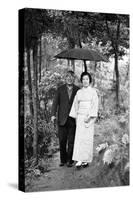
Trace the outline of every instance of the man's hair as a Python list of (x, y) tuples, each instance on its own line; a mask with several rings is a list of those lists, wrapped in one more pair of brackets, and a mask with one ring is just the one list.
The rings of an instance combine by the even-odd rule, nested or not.
[(84, 76), (88, 76), (91, 84), (92, 81), (92, 78), (90, 73), (86, 72), (83, 72), (80, 77), (80, 81), (82, 82)]
[(70, 71), (67, 71), (66, 76), (69, 74), (74, 77), (75, 75), (73, 71), (72, 70), (68, 70)]

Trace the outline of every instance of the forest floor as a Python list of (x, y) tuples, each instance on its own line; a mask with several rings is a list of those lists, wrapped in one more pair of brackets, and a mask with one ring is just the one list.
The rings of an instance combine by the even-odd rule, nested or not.
[(53, 155), (48, 161), (48, 171), (38, 177), (35, 177), (26, 188), (26, 192), (41, 191), (64, 190), (87, 188), (105, 187), (114, 186), (119, 186), (120, 184), (118, 181), (117, 184), (112, 176), (108, 178), (106, 176), (111, 169), (108, 169), (108, 167), (104, 165), (102, 159), (102, 155), (100, 155), (96, 152), (96, 148), (99, 143), (99, 141), (103, 141), (102, 140), (101, 134), (97, 131), (99, 127), (97, 125), (94, 140), (94, 154), (92, 163), (87, 167), (85, 168), (78, 169), (77, 170), (75, 166), (69, 168), (66, 166), (60, 167), (59, 165), (60, 161), (59, 157), (59, 151), (53, 154)]

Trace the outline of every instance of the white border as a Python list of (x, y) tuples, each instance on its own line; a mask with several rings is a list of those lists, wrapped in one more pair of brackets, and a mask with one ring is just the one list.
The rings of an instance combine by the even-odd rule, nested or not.
[[(1, 4), (0, 18), (1, 22), (0, 38), (1, 40), (0, 47), (1, 51), (0, 53), (1, 57), (0, 62), (0, 90), (1, 94), (0, 103), (0, 131), (1, 135), (0, 152), (1, 153), (0, 160), (0, 181), (1, 199), (36, 199), (38, 198), (43, 200), (47, 198), (52, 199), (70, 199), (74, 198), (79, 199), (83, 198), (88, 199), (113, 199), (131, 199), (131, 192), (133, 189), (132, 178), (131, 181), (131, 186), (129, 187), (110, 188), (90, 189), (66, 191), (45, 192), (31, 193), (25, 194), (17, 190), (15, 186), (17, 183), (18, 161), (18, 120), (17, 116), (18, 110), (18, 57), (17, 59), (18, 51), (18, 10), (25, 7), (40, 8), (53, 9), (72, 10), (76, 10), (98, 12), (117, 13), (121, 13), (130, 14), (131, 19), (131, 27), (133, 22), (132, 5), (130, 0), (123, 1), (119, 0), (113, 0), (109, 1), (105, 0), (95, 1), (83, 0), (80, 2), (76, 0), (58, 1), (50, 0), (46, 1), (42, 0), (23, 0), (19, 1), (15, 0), (10, 1), (4, 0)], [(133, 55), (132, 26), (131, 28), (130, 45), (130, 55)], [(133, 59), (131, 56), (130, 61), (130, 84), (132, 89), (132, 64)], [(132, 107), (130, 105), (131, 111), (131, 118), (130, 122), (131, 126), (130, 130), (131, 136), (131, 147), (133, 143), (132, 136)], [(133, 146), (131, 149), (131, 167), (132, 169), (133, 151), (132, 153)], [(131, 96), (130, 101), (132, 106), (132, 92), (130, 88)], [(133, 177), (132, 170), (131, 171), (131, 177)]]

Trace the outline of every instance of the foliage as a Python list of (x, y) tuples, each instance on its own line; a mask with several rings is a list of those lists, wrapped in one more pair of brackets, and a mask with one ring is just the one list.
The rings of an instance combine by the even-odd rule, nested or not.
[[(48, 157), (52, 156), (55, 147), (54, 145), (57, 141), (57, 127), (50, 122), (51, 112), (51, 107), (57, 87), (64, 83), (65, 77), (64, 78), (65, 72), (68, 69), (61, 59), (60, 61), (53, 59), (54, 55), (64, 49), (78, 46), (86, 48), (94, 48), (109, 56), (113, 55), (117, 51), (119, 59), (126, 53), (126, 49), (129, 45), (129, 26), (128, 21), (129, 16), (123, 15), (118, 15), (94, 13), (69, 11), (26, 9), (25, 46), (28, 50), (31, 48), (37, 47), (39, 38), (43, 37), (44, 41), (43, 45), (45, 50), (42, 56), (45, 59), (41, 61), (45, 65), (44, 60), (47, 59), (48, 63), (47, 71), (45, 67), (41, 69), (41, 81), (37, 83), (38, 87), (37, 95), (38, 95), (39, 102), (37, 118), (37, 137), (38, 135), (37, 148), (39, 161), (37, 166), (33, 157), (33, 125), (34, 121), (33, 117), (25, 112), (25, 130), (24, 134), (25, 142), (25, 157), (26, 175), (32, 177), (39, 177), (43, 172), (48, 170), (47, 159)], [(119, 64), (120, 80), (120, 108), (116, 115), (115, 105), (114, 107), (115, 98), (114, 91), (116, 88), (114, 87), (115, 83), (112, 75), (114, 70), (110, 70), (110, 63), (103, 65), (97, 64), (96, 68), (91, 62), (89, 66), (89, 71), (91, 71), (95, 79), (95, 85), (98, 90), (99, 99), (102, 99), (99, 106), (99, 113), (97, 122), (100, 141), (97, 148), (96, 148), (99, 153), (104, 154), (102, 159), (105, 166), (110, 167), (112, 166), (118, 172), (120, 178), (125, 185), (130, 180), (125, 180), (125, 174), (129, 172), (129, 129), (128, 125), (129, 117), (129, 61), (123, 66)], [(29, 103), (27, 100), (29, 95), (26, 87), (25, 90), (25, 109)]]
[(48, 14), (48, 11), (44, 9), (31, 9), (27, 8), (29, 9), (25, 9), (25, 38), (25, 48), (29, 49), (32, 48), (34, 49), (37, 44), (39, 38), (44, 32), (48, 32), (49, 29), (52, 25), (51, 21), (52, 22)]
[[(38, 156), (43, 158), (44, 154), (49, 154), (48, 149), (51, 144), (51, 140), (54, 138), (56, 141), (56, 135), (57, 131), (55, 126), (51, 123), (50, 119), (51, 115), (51, 108), (53, 97), (55, 94), (57, 87), (58, 86), (64, 82), (64, 71), (66, 70), (65, 67), (63, 71), (60, 71), (60, 68), (58, 67), (51, 71), (47, 71), (43, 77), (42, 76), (42, 80), (39, 85), (38, 92), (40, 104), (40, 107), (38, 111), (38, 131), (37, 129), (38, 135)], [(33, 154), (33, 145), (32, 147), (33, 141), (33, 121), (32, 116), (28, 115), (25, 115), (25, 158), (26, 160), (31, 158)], [(27, 91), (28, 90), (24, 91), (27, 92)]]
[(96, 146), (96, 151), (100, 153), (101, 152), (107, 148), (108, 147), (108, 143), (106, 142), (107, 143), (99, 144), (97, 148)]
[[(120, 57), (124, 55), (125, 55), (125, 51), (123, 47), (129, 48), (129, 16), (127, 15), (111, 14), (99, 13), (96, 17), (95, 25), (95, 29), (97, 26), (97, 30), (93, 35), (97, 36), (98, 40), (105, 46), (105, 44), (109, 44), (110, 42), (110, 46), (106, 52), (106, 54), (111, 55), (112, 55), (118, 50), (119, 54)], [(119, 51), (117, 48), (117, 46), (119, 46)]]
[(54, 91), (56, 90), (58, 86), (62, 84), (64, 81), (64, 70), (62, 70), (61, 72), (60, 67), (55, 67), (54, 69), (50, 71), (46, 71), (43, 77), (42, 76), (42, 80), (40, 84), (39, 85), (39, 96), (41, 99), (44, 98), (50, 98), (48, 99), (52, 98), (53, 92)]
[[(102, 159), (104, 164), (114, 168), (118, 174), (122, 184), (125, 185), (125, 184), (128, 185), (129, 183), (129, 136), (128, 117), (128, 113), (125, 113), (127, 114), (117, 116), (117, 123), (114, 123), (113, 121), (114, 126), (112, 127), (110, 122), (107, 119), (106, 124), (104, 121), (104, 127), (102, 130), (104, 136), (106, 133), (106, 137), (102, 137), (104, 138), (103, 143), (100, 143), (96, 148), (97, 152), (103, 154), (103, 158)], [(106, 128), (106, 132), (105, 130)]]
[(38, 139), (37, 149), (38, 155), (38, 162), (36, 162), (36, 158), (33, 157), (33, 126), (32, 117), (31, 119), (28, 115), (26, 118), (25, 129), (24, 135), (25, 139), (25, 181), (26, 189), (31, 186), (31, 182), (39, 177), (44, 173), (48, 172), (49, 170), (49, 158), (52, 157), (53, 153), (53, 152), (57, 151), (57, 145), (58, 145), (57, 141), (57, 137), (56, 132), (57, 134), (57, 128), (50, 122), (46, 122), (46, 121), (43, 116), (42, 117), (40, 113), (38, 120), (38, 131), (37, 129)]
[(33, 181), (39, 178), (40, 176), (49, 171), (48, 166), (49, 168), (49, 160), (47, 158), (39, 159), (38, 164), (36, 164), (36, 162), (35, 158), (32, 157), (30, 160), (26, 160), (25, 163), (25, 182), (26, 190), (28, 191), (31, 186), (32, 181)]
[[(44, 157), (45, 153), (47, 156), (48, 152), (49, 154), (48, 149), (51, 144), (51, 137), (52, 139), (56, 138), (56, 127), (52, 126), (54, 125), (50, 123), (52, 122), (45, 122), (47, 121), (43, 118), (44, 117), (39, 115), (38, 122), (38, 147), (37, 145), (38, 153), (38, 157)], [(24, 134), (25, 142), (25, 161), (30, 160), (32, 158), (33, 154), (33, 124), (32, 119), (28, 116), (26, 117), (25, 130)]]

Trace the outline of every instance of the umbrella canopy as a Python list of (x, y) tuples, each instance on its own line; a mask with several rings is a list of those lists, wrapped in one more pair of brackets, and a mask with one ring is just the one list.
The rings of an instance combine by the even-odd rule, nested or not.
[(102, 54), (97, 51), (92, 50), (90, 49), (77, 48), (73, 49), (65, 50), (55, 56), (55, 58), (66, 59), (70, 59), (83, 60), (85, 64), (85, 71), (87, 71), (87, 69), (85, 61), (93, 61), (97, 62), (101, 61), (108, 62), (108, 61)]

